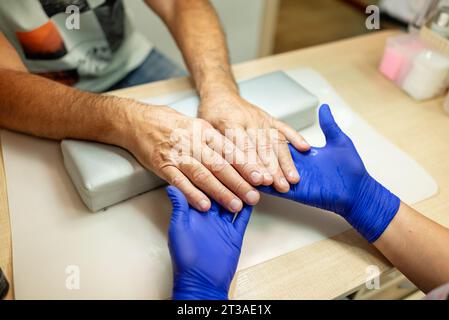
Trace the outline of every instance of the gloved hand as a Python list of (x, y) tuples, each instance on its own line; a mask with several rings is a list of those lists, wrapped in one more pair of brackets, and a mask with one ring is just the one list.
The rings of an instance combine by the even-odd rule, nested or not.
[(312, 148), (309, 152), (301, 153), (290, 145), (290, 150), (301, 179), (299, 183), (292, 186), (287, 193), (278, 193), (271, 187), (260, 187), (259, 190), (271, 194), (337, 213), (343, 217), (370, 242), (376, 241), (387, 227), (399, 209), (400, 201), (397, 197), (385, 188), (369, 175), (350, 138), (343, 133), (334, 120), (328, 105), (322, 105), (319, 111), (320, 126), (326, 138), (326, 146), (322, 148)]
[(169, 232), (169, 246), (174, 274), (173, 299), (190, 300), (198, 299), (211, 300), (224, 300), (228, 298), (228, 291), (236, 270), (241, 250), (244, 233), (250, 218), (252, 207), (246, 205), (233, 222), (234, 215), (217, 204), (213, 202), (210, 210), (205, 213), (200, 212), (190, 206), (181, 191), (170, 185), (166, 190), (173, 206)]

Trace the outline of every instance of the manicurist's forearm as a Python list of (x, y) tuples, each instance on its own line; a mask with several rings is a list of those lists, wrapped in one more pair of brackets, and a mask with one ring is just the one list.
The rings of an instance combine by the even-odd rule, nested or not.
[(422, 290), (427, 292), (445, 283), (449, 282), (449, 230), (427, 218), (405, 204), (401, 203), (400, 209), (388, 227), (382, 235), (374, 244), (393, 265), (397, 268)]
[(91, 140), (120, 145), (123, 139), (123, 131), (127, 125), (127, 106), (128, 100), (114, 97), (83, 92), (47, 79), (24, 72), (0, 69), (0, 127), (47, 138), (56, 139), (73, 138)]
[(194, 79), (198, 91), (201, 97), (205, 97), (214, 93), (228, 91), (237, 92), (237, 87), (234, 80), (229, 62), (228, 52), (225, 39), (224, 33), (217, 15), (209, 1), (205, 0), (186, 0), (180, 1), (172, 0), (164, 1), (164, 5), (157, 4), (155, 0), (147, 0), (147, 2), (159, 15), (163, 19), (176, 41), (182, 52), (187, 65)]

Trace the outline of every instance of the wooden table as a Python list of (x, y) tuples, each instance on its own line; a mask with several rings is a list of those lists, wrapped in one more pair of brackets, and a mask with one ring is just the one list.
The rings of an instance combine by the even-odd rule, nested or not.
[[(248, 78), (279, 69), (310, 67), (318, 71), (328, 80), (351, 107), (381, 133), (420, 163), (436, 180), (439, 186), (439, 193), (432, 198), (413, 205), (427, 216), (444, 225), (449, 227), (449, 116), (443, 111), (441, 98), (419, 104), (415, 102), (394, 85), (379, 74), (377, 70), (386, 38), (395, 33), (389, 32), (379, 32), (373, 34), (247, 62), (235, 66), (234, 70), (238, 79)], [(366, 268), (370, 265), (377, 265), (383, 273), (393, 268), (378, 251), (359, 236), (353, 229), (332, 238), (320, 241), (274, 259), (239, 272), (233, 284), (231, 296), (238, 299), (252, 298), (285, 299), (334, 299), (352, 292), (364, 284), (367, 277)], [(11, 281), (12, 278), (11, 245), (7, 199), (3, 166), (0, 170), (0, 265)], [(186, 79), (176, 79), (117, 91), (113, 94), (139, 99), (166, 94), (179, 90), (190, 88), (192, 84)]]

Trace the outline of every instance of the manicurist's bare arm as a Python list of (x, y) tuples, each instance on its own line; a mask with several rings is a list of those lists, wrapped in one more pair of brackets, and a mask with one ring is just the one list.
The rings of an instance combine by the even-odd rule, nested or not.
[(393, 220), (379, 239), (374, 244), (388, 260), (423, 291), (427, 292), (449, 282), (449, 230), (427, 218), (415, 210), (403, 203), (401, 203), (400, 209)]

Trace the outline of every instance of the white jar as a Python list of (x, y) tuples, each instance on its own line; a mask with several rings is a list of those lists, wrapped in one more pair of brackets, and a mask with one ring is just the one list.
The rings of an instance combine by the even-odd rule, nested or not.
[(436, 97), (437, 96), (442, 95), (447, 87), (449, 75), (449, 59), (445, 56), (430, 50), (424, 50), (416, 57), (411, 70), (405, 79), (402, 88), (411, 96), (416, 100), (420, 101)]

